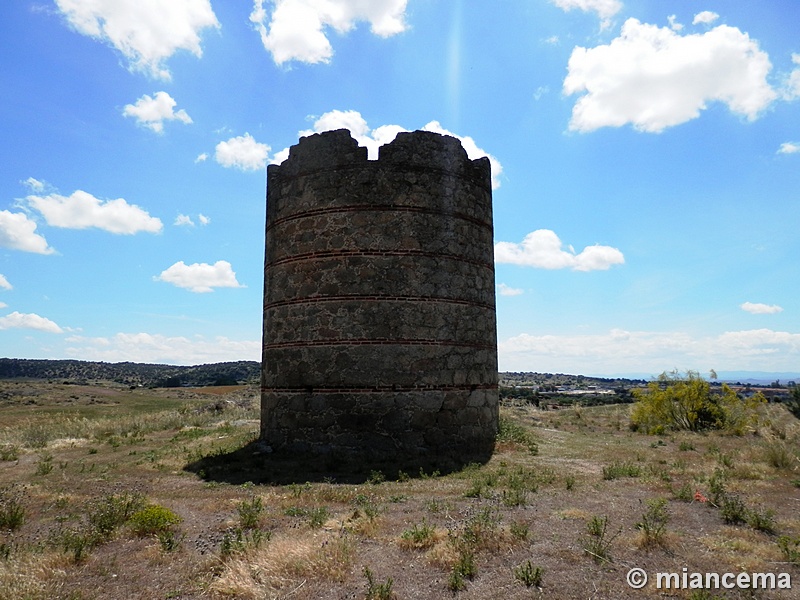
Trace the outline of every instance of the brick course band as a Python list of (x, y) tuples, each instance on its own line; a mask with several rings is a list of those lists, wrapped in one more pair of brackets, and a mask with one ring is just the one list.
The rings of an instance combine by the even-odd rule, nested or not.
[(490, 165), (487, 158), (470, 160), (457, 139), (428, 132), (401, 133), (371, 161), (346, 129), (302, 138), (282, 164), (268, 166), (262, 371), (261, 439), (278, 455), (316, 459), (326, 456), (358, 463), (420, 464), (440, 469), (489, 459), (498, 427), (497, 356)]
[(474, 265), (491, 270), (494, 274), (494, 266), (492, 262), (484, 262), (471, 260), (460, 256), (439, 254), (428, 252), (411, 250), (401, 251), (391, 251), (368, 249), (363, 250), (354, 250), (314, 252), (289, 256), (278, 260), (271, 261), (266, 264), (267, 267), (276, 266), (288, 263), (332, 258), (367, 257), (418, 257), (435, 258), (439, 260), (448, 260), (462, 262)]
[(264, 344), (264, 349), (274, 349), (294, 347), (336, 346), (341, 345), (350, 345), (354, 346), (371, 345), (379, 346), (394, 345), (448, 346), (469, 348), (496, 349), (496, 344), (486, 344), (465, 342), (454, 340), (408, 339), (365, 339), (339, 338), (341, 339), (319, 340), (300, 340), (291, 342), (273, 343)]
[(302, 304), (312, 304), (330, 302), (347, 302), (354, 301), (367, 303), (368, 302), (434, 302), (478, 307), (490, 310), (494, 310), (495, 306), (484, 303), (474, 301), (432, 296), (400, 296), (378, 295), (357, 295), (344, 295), (320, 297), (297, 298), (289, 300), (278, 301), (265, 305), (265, 310), (269, 310), (278, 307)]
[(311, 210), (293, 214), (273, 221), (267, 227), (267, 233), (285, 223), (300, 219), (322, 215), (328, 215), (336, 213), (382, 211), (400, 213), (413, 213), (437, 216), (446, 216), (450, 218), (463, 220), (493, 232), (493, 224), (489, 223), (465, 214), (457, 213), (451, 213), (446, 211), (420, 207), (409, 206), (373, 205), (365, 204), (363, 205), (353, 205)]
[(262, 392), (294, 393), (299, 394), (324, 393), (349, 393), (396, 392), (429, 391), (473, 391), (478, 389), (485, 390), (497, 390), (499, 386), (493, 385), (484, 385), (480, 386), (476, 385), (465, 386), (461, 386), (422, 386), (410, 387), (388, 386), (378, 386), (358, 388), (354, 387), (348, 388), (315, 388), (311, 387), (295, 388), (279, 388), (261, 387)]

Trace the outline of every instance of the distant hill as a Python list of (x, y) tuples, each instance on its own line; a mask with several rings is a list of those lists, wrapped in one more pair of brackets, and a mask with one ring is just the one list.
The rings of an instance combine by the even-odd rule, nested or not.
[(182, 366), (125, 362), (119, 363), (96, 362), (72, 360), (41, 360), (0, 358), (0, 379), (28, 379), (62, 381), (70, 383), (86, 383), (100, 381), (109, 381), (131, 386), (160, 387), (168, 387), (249, 384), (258, 384), (260, 379), (260, 363), (253, 361), (242, 361), (189, 366)]

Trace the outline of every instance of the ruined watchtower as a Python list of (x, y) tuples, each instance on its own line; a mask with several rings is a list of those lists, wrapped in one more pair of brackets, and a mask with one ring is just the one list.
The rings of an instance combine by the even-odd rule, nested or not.
[(379, 159), (371, 162), (346, 129), (303, 137), (282, 164), (268, 166), (262, 383), (261, 437), (276, 453), (307, 456), (332, 455), (359, 460), (450, 464), (486, 460), (491, 455), (498, 424), (497, 362), (490, 165), (487, 157), (471, 161), (457, 138), (426, 132), (400, 133), (394, 141), (381, 147)]

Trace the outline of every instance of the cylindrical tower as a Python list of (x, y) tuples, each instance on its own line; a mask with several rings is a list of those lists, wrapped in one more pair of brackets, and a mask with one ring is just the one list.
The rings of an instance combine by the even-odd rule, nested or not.
[(382, 461), (449, 465), (489, 459), (498, 426), (497, 361), (490, 164), (487, 158), (470, 160), (457, 138), (426, 132), (400, 133), (393, 142), (381, 147), (379, 159), (371, 162), (346, 129), (303, 137), (282, 164), (268, 167), (262, 383), (261, 438), (275, 453), (305, 456), (331, 455), (361, 462)]

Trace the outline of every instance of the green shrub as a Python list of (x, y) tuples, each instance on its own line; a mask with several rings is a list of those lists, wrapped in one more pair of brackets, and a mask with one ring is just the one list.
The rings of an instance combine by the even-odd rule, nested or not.
[(242, 500), (237, 506), (237, 510), (239, 517), (240, 526), (245, 529), (253, 529), (257, 527), (264, 509), (262, 498), (257, 496), (249, 500)]
[(608, 538), (608, 516), (593, 516), (587, 524), (587, 532), (588, 536), (585, 540), (584, 545), (584, 551), (592, 557), (596, 562), (610, 561), (610, 554), (609, 550), (612, 542), (620, 532)]
[(5, 444), (0, 447), (0, 461), (14, 461), (18, 460), (19, 456), (19, 448), (12, 444)]
[(780, 536), (777, 541), (779, 547), (786, 561), (800, 566), (800, 537), (796, 538), (788, 536)]
[(667, 509), (667, 500), (663, 498), (657, 498), (646, 500), (647, 509), (643, 514), (641, 520), (635, 526), (641, 530), (644, 537), (643, 541), (643, 545), (648, 548), (658, 546), (663, 546), (666, 530), (666, 526), (669, 520), (669, 515)]
[(508, 419), (501, 417), (499, 421), (499, 427), (497, 437), (497, 442), (510, 442), (524, 447), (528, 450), (530, 454), (534, 455), (538, 454), (538, 445), (529, 431), (522, 426)]
[(676, 490), (673, 489), (672, 493), (674, 499), (679, 500), (685, 502), (690, 502), (694, 499), (694, 495), (692, 487), (689, 482), (685, 482)]
[(182, 522), (182, 518), (171, 510), (163, 506), (155, 504), (150, 504), (132, 514), (129, 519), (129, 523), (134, 533), (139, 536), (156, 535), (163, 534), (172, 530), (173, 526)]
[(406, 548), (423, 549), (433, 546), (436, 540), (435, 535), (435, 528), (424, 521), (420, 524), (415, 524), (412, 528), (404, 530), (401, 536), (401, 545)]
[(676, 371), (669, 373), (664, 372), (644, 390), (634, 390), (634, 396), (637, 400), (631, 412), (631, 428), (650, 434), (662, 433), (667, 429), (697, 431), (712, 429), (722, 429), (740, 435), (758, 422), (758, 409), (766, 400), (759, 392), (748, 399), (740, 399), (732, 389), (723, 384), (720, 390), (712, 390), (710, 385), (694, 371), (688, 371), (684, 377)]
[(236, 554), (242, 553), (249, 548), (259, 548), (263, 542), (271, 540), (271, 532), (257, 529), (249, 530), (243, 530), (241, 527), (225, 532), (221, 543), (220, 554), (222, 559), (228, 558)]
[(367, 589), (366, 600), (389, 600), (395, 596), (392, 591), (393, 585), (393, 578), (389, 577), (385, 583), (377, 583), (374, 578), (374, 574), (366, 565), (363, 570), (363, 574), (367, 580)]
[(523, 583), (527, 587), (540, 587), (544, 570), (539, 566), (533, 566), (530, 560), (527, 560), (526, 562), (514, 568), (513, 573), (515, 578)]
[(766, 444), (765, 451), (765, 456), (768, 464), (777, 469), (790, 469), (797, 461), (796, 457), (785, 443), (777, 440), (771, 440)]
[(100, 499), (93, 502), (88, 508), (87, 517), (89, 523), (97, 534), (103, 538), (108, 538), (120, 526), (124, 524), (138, 511), (145, 506), (145, 498), (139, 493), (124, 492), (117, 494), (109, 494)]
[(633, 478), (641, 476), (641, 467), (633, 463), (629, 462), (622, 463), (616, 462), (608, 466), (603, 467), (603, 480), (612, 480), (623, 477), (629, 477)]
[(37, 462), (35, 474), (39, 476), (43, 476), (49, 474), (53, 469), (53, 457), (49, 454), (45, 453), (40, 455), (39, 459)]
[(517, 540), (524, 541), (528, 539), (530, 534), (529, 526), (524, 523), (512, 522), (509, 527), (511, 535)]
[(25, 518), (25, 508), (21, 501), (23, 493), (21, 489), (15, 486), (7, 486), (0, 489), (0, 530), (4, 529), (14, 531), (20, 528), (24, 524)]
[(738, 524), (747, 522), (748, 512), (747, 508), (741, 497), (735, 494), (728, 494), (723, 497), (720, 506), (721, 515), (725, 523), (730, 524)]
[(776, 532), (775, 511), (771, 509), (759, 509), (752, 509), (747, 512), (747, 522), (750, 527), (758, 531), (761, 531), (765, 533), (772, 534)]

